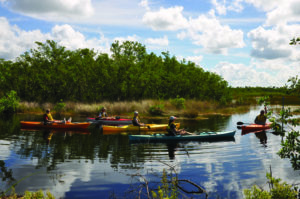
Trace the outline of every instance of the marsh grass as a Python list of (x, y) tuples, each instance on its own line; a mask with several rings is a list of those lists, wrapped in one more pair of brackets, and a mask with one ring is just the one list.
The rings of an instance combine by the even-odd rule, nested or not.
[[(169, 116), (171, 115), (189, 118), (195, 118), (205, 114), (230, 114), (234, 113), (245, 112), (249, 110), (249, 106), (238, 106), (234, 105), (222, 106), (218, 103), (214, 102), (191, 100), (185, 100), (184, 108), (178, 109), (171, 100), (142, 100), (138, 101), (133, 101), (111, 102), (106, 101), (97, 103), (89, 103), (69, 102), (65, 102), (66, 105), (63, 113), (66, 115), (81, 115), (93, 117), (99, 114), (99, 112), (102, 107), (106, 107), (109, 116), (116, 116), (131, 117), (134, 111), (138, 111), (142, 117), (151, 116), (149, 112), (150, 107), (160, 105), (164, 107), (163, 116)], [(49, 108), (53, 114), (56, 114), (55, 109), (54, 111), (55, 104), (50, 103), (46, 103), (40, 104), (36, 102), (20, 102), (20, 106), (18, 109), (18, 113), (33, 113), (40, 114), (45, 112), (45, 110)]]

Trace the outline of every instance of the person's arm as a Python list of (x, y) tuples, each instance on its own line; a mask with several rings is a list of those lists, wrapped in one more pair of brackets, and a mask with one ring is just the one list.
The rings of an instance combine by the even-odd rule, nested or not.
[(254, 121), (255, 125), (257, 123), (258, 117), (257, 115)]

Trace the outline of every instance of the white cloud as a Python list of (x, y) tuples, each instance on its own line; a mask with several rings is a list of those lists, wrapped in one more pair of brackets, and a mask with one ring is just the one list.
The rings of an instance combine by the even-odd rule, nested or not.
[(149, 26), (154, 30), (170, 30), (172, 31), (182, 29), (186, 27), (187, 25), (187, 21), (184, 17), (182, 13), (183, 9), (183, 7), (179, 6), (174, 6), (176, 7), (166, 8), (168, 9), (162, 8), (161, 7), (159, 11), (147, 11), (143, 17), (143, 23)]
[(137, 42), (139, 39), (140, 38), (136, 35), (131, 35), (133, 36), (121, 37), (117, 37), (112, 40), (114, 41), (118, 41), (122, 43), (122, 42), (129, 41)]
[(199, 55), (200, 56), (188, 56), (186, 59), (186, 60), (191, 61), (200, 66), (201, 64), (199, 63), (203, 60), (203, 56)]
[(19, 56), (23, 53), (28, 50), (36, 47), (35, 45), (35, 41), (44, 42), (47, 40), (54, 40), (60, 45), (64, 46), (69, 49), (74, 50), (80, 48), (87, 48), (94, 49), (99, 52), (104, 53), (109, 53), (110, 44), (108, 40), (104, 36), (100, 34), (100, 38), (95, 38), (87, 39), (83, 34), (79, 32), (74, 30), (70, 25), (65, 25), (57, 26), (53, 27), (51, 33), (44, 34), (39, 30), (25, 31), (20, 29), (19, 27), (10, 25), (6, 18), (1, 17), (0, 20), (0, 57), (6, 59), (12, 59)]
[(27, 1), (10, 0), (9, 4), (13, 10), (29, 16), (48, 20), (60, 18), (60, 19), (65, 18), (71, 18), (80, 16), (81, 17), (86, 17), (91, 16), (94, 12), (93, 7), (90, 0), (42, 0), (44, 1), (36, 0), (25, 0)]
[(279, 5), (281, 5), (286, 1), (288, 0), (245, 0), (245, 2), (246, 2), (253, 5), (257, 8), (262, 9), (264, 11), (269, 11), (275, 8)]
[(216, 10), (218, 14), (222, 15), (226, 14), (227, 10), (226, 6), (225, 5), (225, 0), (221, 1), (223, 2), (221, 4), (220, 2), (216, 0), (212, 0), (212, 4), (214, 5)]
[(149, 38), (145, 40), (145, 43), (150, 45), (153, 46), (151, 45), (158, 46), (167, 46), (169, 45), (169, 41), (167, 36), (165, 36), (161, 38)]
[(100, 1), (84, 0), (26, 0), (22, 1), (16, 0), (1, 0), (3, 6), (11, 10), (16, 13), (45, 21), (62, 22), (62, 23), (77, 24), (111, 25), (133, 26), (142, 26), (142, 17), (148, 4), (146, 0), (144, 2), (140, 2), (140, 0), (123, 1), (117, 0), (102, 0)]
[(52, 36), (53, 40), (57, 41), (60, 45), (65, 46), (66, 48), (74, 50), (80, 48), (90, 48), (102, 53), (109, 53), (109, 41), (102, 34), (100, 38), (101, 39), (97, 38), (86, 39), (84, 35), (83, 34), (79, 32), (74, 30), (71, 26), (66, 24), (67, 25), (62, 25), (60, 26), (56, 25), (52, 30)]
[(216, 12), (220, 15), (226, 15), (227, 13), (227, 9), (228, 11), (241, 12), (244, 8), (241, 4), (243, 0), (235, 0), (231, 1), (221, 0), (211, 0), (212, 5), (213, 5)]
[(283, 82), (287, 82), (287, 79), (283, 78), (282, 77), (280, 73), (278, 72), (273, 75), (267, 72), (258, 69), (252, 66), (247, 66), (243, 64), (234, 64), (226, 62), (221, 62), (211, 71), (215, 72), (220, 75), (227, 81), (228, 81), (230, 85), (234, 87), (241, 86), (283, 86)]
[(216, 65), (211, 71), (216, 73), (222, 76), (225, 80), (229, 82), (230, 85), (234, 87), (243, 86), (284, 86), (287, 82), (290, 77), (294, 77), (295, 75), (300, 74), (300, 68), (298, 63), (294, 63), (284, 62), (277, 60), (261, 60), (253, 59), (249, 65), (249, 66), (242, 64), (236, 64), (225, 62), (221, 62)]
[(27, 31), (27, 32), (22, 30), (16, 26), (11, 26), (5, 17), (0, 17), (0, 58), (8, 59), (12, 59), (17, 56), (18, 56), (24, 52), (35, 46), (35, 41), (45, 41), (49, 36), (49, 34), (42, 34), (39, 30)]
[(266, 25), (275, 25), (280, 23), (295, 22), (300, 22), (300, 1), (298, 0), (286, 0), (273, 10), (268, 13), (267, 14), (267, 18)]
[(300, 25), (279, 25), (270, 29), (266, 29), (261, 26), (249, 32), (248, 35), (252, 42), (252, 48), (251, 56), (262, 59), (277, 59), (284, 58), (299, 61), (300, 55), (300, 49), (296, 46), (289, 46), (290, 39), (294, 38), (300, 31)]
[(200, 15), (198, 18), (189, 20), (189, 27), (184, 31), (178, 34), (178, 39), (183, 39), (188, 38), (192, 40), (195, 45), (203, 46), (204, 50), (210, 53), (219, 54), (227, 54), (228, 48), (240, 48), (244, 47), (243, 35), (243, 31), (239, 30), (234, 30), (227, 26), (221, 25), (214, 15), (208, 16), (204, 15)]
[(151, 10), (150, 9), (149, 5), (148, 0), (140, 0), (142, 1), (138, 4), (143, 7), (147, 10)]

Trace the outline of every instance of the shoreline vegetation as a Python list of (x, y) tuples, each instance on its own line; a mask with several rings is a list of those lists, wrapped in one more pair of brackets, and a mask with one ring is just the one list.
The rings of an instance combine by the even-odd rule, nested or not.
[(185, 100), (182, 98), (185, 102), (181, 105), (177, 105), (171, 100), (149, 100), (113, 102), (91, 103), (68, 102), (64, 103), (65, 106), (61, 109), (57, 111), (56, 104), (52, 103), (45, 103), (41, 104), (36, 102), (20, 102), (16, 112), (20, 114), (40, 114), (44, 113), (46, 109), (50, 108), (52, 113), (58, 115), (72, 116), (76, 115), (80, 115), (84, 116), (93, 117), (98, 115), (102, 107), (106, 107), (108, 112), (109, 116), (120, 116), (123, 118), (131, 118), (135, 110), (137, 110), (143, 118), (163, 118), (168, 117), (172, 115), (179, 117), (181, 119), (205, 119), (207, 115), (219, 114), (220, 115), (230, 115), (234, 113), (241, 113), (249, 111), (250, 107), (249, 105), (237, 105), (223, 106), (216, 102), (212, 102), (192, 100)]

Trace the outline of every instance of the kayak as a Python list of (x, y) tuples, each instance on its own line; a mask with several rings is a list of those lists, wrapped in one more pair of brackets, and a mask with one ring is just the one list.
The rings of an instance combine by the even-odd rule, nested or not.
[(97, 120), (94, 118), (87, 118), (87, 120), (85, 121), (95, 123), (101, 125), (127, 125), (132, 124), (132, 120), (130, 119), (114, 119), (116, 118), (106, 119), (107, 118)]
[(20, 124), (21, 124), (21, 128), (34, 129), (38, 128), (49, 129), (87, 129), (88, 127), (91, 123), (86, 122), (82, 123), (69, 123), (71, 122), (63, 123), (55, 123), (44, 125), (44, 122), (39, 122), (25, 121), (21, 121)]
[(129, 135), (129, 140), (132, 141), (190, 141), (194, 140), (199, 141), (208, 140), (210, 141), (224, 139), (229, 138), (233, 138), (235, 134), (235, 131), (226, 131), (222, 132), (203, 132), (199, 134), (198, 133), (191, 135), (184, 135), (168, 136), (164, 134), (141, 135)]
[[(134, 131), (165, 131), (167, 128), (168, 124), (144, 124), (147, 126), (135, 126), (131, 125), (117, 126), (103, 126), (103, 132), (117, 132)], [(175, 123), (178, 129), (180, 127), (180, 123)]]
[(241, 128), (243, 132), (249, 132), (253, 131), (266, 130), (271, 128), (271, 124), (273, 123), (267, 123), (264, 125), (257, 124), (243, 125)]

